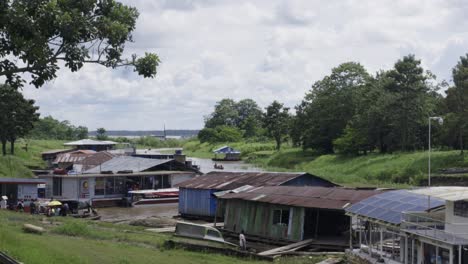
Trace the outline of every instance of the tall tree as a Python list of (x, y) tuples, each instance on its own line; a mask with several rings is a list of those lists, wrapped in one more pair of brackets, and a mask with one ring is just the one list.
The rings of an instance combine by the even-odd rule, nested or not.
[(341, 136), (344, 129), (355, 113), (356, 105), (356, 96), (359, 90), (366, 86), (370, 77), (364, 67), (358, 63), (352, 62), (344, 63), (333, 69), (330, 75), (314, 83), (310, 92), (306, 94), (304, 101), (296, 109), (296, 116), (301, 119), (293, 123), (302, 127), (293, 131), (303, 130), (301, 136), (295, 135), (296, 138), (301, 137), (303, 148), (312, 148), (327, 153), (333, 152), (333, 141)]
[(453, 118), (455, 122), (456, 129), (458, 130), (457, 137), (459, 141), (459, 147), (462, 155), (464, 152), (464, 143), (463, 139), (466, 132), (468, 120), (468, 53), (464, 56), (460, 57), (460, 60), (457, 64), (452, 70), (452, 74), (454, 85), (454, 87), (447, 90), (447, 102), (449, 108), (453, 114)]
[(290, 119), (289, 108), (285, 107), (280, 103), (275, 100), (272, 104), (266, 107), (266, 111), (264, 114), (263, 121), (264, 127), (269, 135), (275, 140), (276, 144), (276, 149), (280, 150), (282, 142), (289, 132), (289, 127)]
[[(132, 32), (135, 28), (138, 12), (135, 8), (127, 6), (114, 0), (62, 0), (58, 1), (48, 0), (2, 0), (0, 4), (0, 76), (6, 77), (6, 83), (15, 88), (22, 86), (26, 79), (30, 79), (30, 83), (36, 87), (40, 87), (46, 82), (55, 78), (57, 70), (63, 65), (73, 71), (77, 71), (87, 63), (93, 63), (112, 68), (130, 66), (139, 74), (145, 77), (154, 77), (160, 61), (157, 55), (152, 53), (146, 53), (144, 57), (139, 58), (134, 54), (128, 59), (123, 58), (125, 44), (132, 41)], [(22, 73), (29, 73), (27, 78)]]
[(6, 144), (8, 140), (10, 143), (10, 153), (14, 155), (14, 144), (17, 139), (26, 135), (33, 127), (34, 123), (38, 120), (39, 114), (37, 113), (38, 107), (34, 105), (35, 101), (25, 99), (21, 93), (12, 87), (3, 84), (0, 88), (0, 112), (2, 113), (0, 116), (0, 140), (2, 144), (2, 151), (3, 155), (6, 155)]
[(237, 117), (236, 125), (239, 129), (244, 131), (244, 137), (248, 138), (257, 135), (257, 131), (261, 126), (262, 111), (258, 105), (254, 100), (250, 99), (243, 99), (238, 102), (235, 106), (237, 110), (238, 114), (238, 119)]
[(105, 128), (98, 128), (96, 132), (97, 133), (96, 138), (99, 140), (106, 140), (107, 138), (107, 134), (106, 134), (107, 132)]
[(390, 121), (392, 126), (392, 130), (396, 139), (398, 145), (398, 149), (405, 150), (413, 150), (422, 145), (421, 140), (425, 137), (421, 133), (420, 128), (426, 124), (429, 113), (427, 102), (430, 89), (428, 82), (432, 76), (430, 74), (426, 74), (421, 66), (421, 61), (416, 59), (414, 55), (408, 55), (397, 61), (392, 70), (388, 71), (386, 75), (389, 79), (384, 88), (394, 96), (391, 107), (392, 111), (388, 113), (392, 117)]
[(210, 128), (214, 128), (218, 126), (236, 126), (238, 121), (239, 115), (238, 111), (236, 107), (236, 103), (234, 100), (226, 98), (216, 103), (214, 112), (209, 116), (205, 118), (205, 127)]

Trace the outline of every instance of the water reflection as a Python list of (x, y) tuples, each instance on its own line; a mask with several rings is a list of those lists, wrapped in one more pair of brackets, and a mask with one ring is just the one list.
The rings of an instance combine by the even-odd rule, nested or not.
[(168, 204), (156, 204), (140, 205), (128, 208), (122, 207), (118, 207), (102, 208), (98, 209), (101, 220), (106, 221), (110, 221), (115, 222), (131, 220), (144, 219), (155, 217), (167, 217), (171, 218), (174, 216), (178, 215), (178, 203), (172, 203)]

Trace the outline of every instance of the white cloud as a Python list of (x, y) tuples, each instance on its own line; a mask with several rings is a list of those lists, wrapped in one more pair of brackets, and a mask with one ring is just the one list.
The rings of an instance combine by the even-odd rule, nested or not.
[(451, 68), (456, 64), (458, 57), (466, 53), (468, 19), (464, 14), (468, 4), (460, 0), (442, 1), (391, 0), (381, 1), (363, 0), (305, 1), (221, 1), (165, 0), (153, 1), (141, 0), (135, 1), (125, 0), (127, 4), (136, 6), (141, 13), (134, 36), (135, 43), (127, 44), (127, 53), (157, 52), (163, 60), (156, 79), (142, 79), (129, 69), (110, 70), (96, 65), (88, 65), (76, 74), (62, 69), (57, 79), (38, 90), (28, 86), (24, 89), (26, 95), (37, 100), (43, 114), (69, 120), (78, 125), (85, 125), (92, 129), (103, 127), (110, 129), (161, 129), (165, 121), (167, 128), (202, 128), (203, 117), (211, 112), (216, 101), (226, 97), (235, 99), (252, 98), (263, 107), (276, 99), (292, 107), (300, 101), (313, 82), (320, 79), (338, 64), (348, 61), (359, 61), (371, 72), (389, 68), (402, 56), (412, 52), (422, 59), (424, 66), (443, 79), (450, 79)]

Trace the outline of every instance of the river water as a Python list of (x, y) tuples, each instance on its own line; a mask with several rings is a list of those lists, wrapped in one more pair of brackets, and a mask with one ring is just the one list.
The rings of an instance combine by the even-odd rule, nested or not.
[[(170, 204), (137, 205), (137, 206), (128, 208), (120, 207), (102, 208), (98, 209), (101, 220), (117, 222), (122, 221), (144, 219), (155, 217), (169, 217), (171, 218), (178, 215), (178, 203), (172, 203)], [(192, 160), (194, 165), (200, 166), (201, 172), (206, 173), (212, 171), (234, 171), (238, 172), (245, 171), (262, 171), (262, 169), (251, 164), (246, 163), (242, 161), (216, 162), (218, 165), (222, 163), (224, 170), (213, 169), (215, 162), (210, 159), (192, 158), (187, 159)]]
[[(254, 171), (252, 172), (261, 171), (264, 169), (255, 166), (252, 164), (246, 163), (243, 161), (213, 161), (210, 159), (195, 158), (189, 157), (188, 160), (192, 160), (193, 164), (196, 165), (200, 166), (200, 171), (204, 173), (206, 173), (212, 171), (234, 171), (238, 172), (243, 171)], [(225, 170), (214, 169), (214, 167), (215, 163), (219, 165), (223, 165), (224, 169)]]

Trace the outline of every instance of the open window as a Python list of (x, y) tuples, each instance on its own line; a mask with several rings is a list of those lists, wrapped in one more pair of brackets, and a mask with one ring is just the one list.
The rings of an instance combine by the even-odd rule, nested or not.
[(289, 209), (279, 209), (273, 211), (273, 224), (276, 225), (282, 225), (287, 226), (289, 222)]

